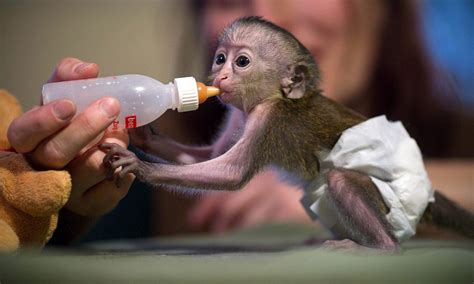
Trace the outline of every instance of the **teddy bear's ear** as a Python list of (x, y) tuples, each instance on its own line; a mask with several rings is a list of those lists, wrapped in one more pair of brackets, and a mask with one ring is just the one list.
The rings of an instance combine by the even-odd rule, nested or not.
[(0, 150), (7, 150), (11, 148), (11, 146), (8, 141), (7, 136), (7, 131), (10, 124), (16, 117), (20, 116), (22, 112), (20, 104), (14, 96), (4, 89), (0, 89)]

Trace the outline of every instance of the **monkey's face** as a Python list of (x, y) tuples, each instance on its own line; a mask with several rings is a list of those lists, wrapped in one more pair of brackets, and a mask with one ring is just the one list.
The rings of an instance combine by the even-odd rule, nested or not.
[(212, 68), (212, 73), (211, 77), (213, 85), (221, 89), (222, 93), (219, 97), (222, 102), (232, 105), (242, 110), (247, 111), (260, 102), (264, 93), (263, 86), (268, 86), (268, 70), (262, 62), (261, 58), (255, 48), (249, 44), (223, 43), (218, 47), (216, 51)]
[(257, 105), (265, 102), (283, 98), (294, 99), (302, 98), (307, 91), (316, 88), (317, 67), (311, 55), (292, 35), (270, 23), (249, 18), (248, 20), (240, 22), (238, 20), (225, 29), (219, 40), (219, 45), (215, 53), (211, 77), (213, 85), (221, 89), (220, 99), (225, 103), (231, 104), (245, 112), (249, 112)]
[(243, 79), (250, 74), (253, 69), (254, 59), (253, 52), (246, 46), (235, 46), (227, 44), (220, 45), (216, 51), (212, 68), (213, 85), (221, 89), (222, 94), (218, 97), (225, 103), (231, 104), (238, 108), (243, 109), (243, 94), (245, 93), (243, 83)]

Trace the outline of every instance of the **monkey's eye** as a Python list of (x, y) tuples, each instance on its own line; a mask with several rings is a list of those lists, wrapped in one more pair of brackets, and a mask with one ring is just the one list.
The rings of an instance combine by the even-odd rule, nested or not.
[(215, 64), (220, 65), (224, 63), (225, 63), (226, 59), (225, 55), (221, 53), (222, 54), (217, 55), (216, 57)]
[(250, 59), (247, 57), (242, 55), (240, 56), (236, 59), (236, 63), (238, 67), (243, 67), (247, 66), (250, 62)]

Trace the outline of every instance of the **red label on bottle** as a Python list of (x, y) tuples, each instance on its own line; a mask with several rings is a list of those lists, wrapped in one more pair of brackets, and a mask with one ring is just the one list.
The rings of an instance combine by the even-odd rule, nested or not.
[(136, 119), (136, 115), (133, 115), (125, 117), (125, 127), (128, 128), (136, 128), (136, 123), (137, 125)]

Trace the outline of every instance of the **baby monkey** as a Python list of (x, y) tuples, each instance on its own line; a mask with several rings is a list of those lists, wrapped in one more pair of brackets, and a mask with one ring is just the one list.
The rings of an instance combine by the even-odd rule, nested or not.
[[(258, 17), (247, 17), (235, 21), (226, 28), (220, 38), (213, 65), (211, 78), (214, 86), (221, 88), (220, 100), (240, 110), (246, 122), (242, 131), (235, 135), (224, 134), (212, 147), (192, 148), (164, 139), (159, 147), (169, 145), (161, 151), (173, 151), (177, 154), (184, 153), (201, 163), (177, 165), (141, 161), (131, 152), (115, 144), (102, 144), (101, 148), (107, 152), (104, 161), (108, 177), (117, 179), (117, 184), (127, 173), (133, 173), (140, 180), (152, 186), (165, 185), (179, 188), (210, 190), (239, 190), (258, 172), (269, 167), (277, 168), (283, 176), (301, 186), (308, 193), (318, 186), (316, 181), (321, 179), (323, 154), (333, 149), (344, 131), (366, 121), (365, 117), (324, 97), (319, 88), (319, 75), (318, 68), (310, 52), (288, 31)], [(326, 197), (333, 221), (330, 228), (337, 238), (344, 241), (331, 241), (331, 245), (352, 246), (364, 246), (382, 249), (394, 250), (404, 238), (396, 235), (392, 224), (386, 216), (390, 213), (390, 209), (377, 186), (368, 175), (359, 171), (342, 168), (333, 168), (324, 172), (327, 189)], [(472, 237), (473, 217), (466, 211), (459, 208), (440, 194), (435, 193), (436, 202), (423, 207), (424, 218), (441, 225), (449, 224)], [(429, 197), (426, 193), (425, 201), (427, 205)], [(415, 219), (420, 220), (422, 212)]]

